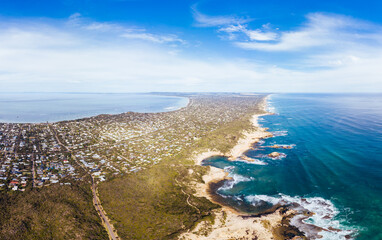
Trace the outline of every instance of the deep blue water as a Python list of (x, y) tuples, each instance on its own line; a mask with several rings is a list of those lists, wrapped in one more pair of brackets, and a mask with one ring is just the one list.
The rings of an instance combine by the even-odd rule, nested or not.
[(23, 123), (28, 122), (32, 123), (47, 122), (52, 122), (66, 120), (70, 120), (104, 114), (116, 114), (130, 111), (139, 112), (158, 112), (175, 110), (187, 105), (189, 99), (177, 97), (142, 94), (124, 94), (90, 93), (0, 93), (0, 122), (12, 122)]
[[(276, 114), (262, 117), (259, 122), (270, 131), (275, 133), (275, 137), (269, 138), (255, 145), (255, 149), (247, 152), (247, 156), (261, 160), (268, 165), (259, 165), (241, 161), (231, 162), (222, 157), (216, 157), (206, 160), (205, 164), (227, 169), (234, 180), (225, 183), (217, 192), (226, 197), (246, 202), (260, 208), (281, 202), (296, 202), (318, 214), (306, 221), (325, 228), (332, 227), (347, 230), (339, 233), (322, 231), (324, 239), (344, 239), (345, 235), (354, 232), (357, 239), (382, 239), (382, 94), (281, 94), (271, 96), (269, 100), (269, 106)], [(266, 155), (274, 151), (285, 153), (285, 157), (278, 159), (271, 159)], [(274, 149), (267, 147), (276, 144), (292, 145), (293, 149)]]

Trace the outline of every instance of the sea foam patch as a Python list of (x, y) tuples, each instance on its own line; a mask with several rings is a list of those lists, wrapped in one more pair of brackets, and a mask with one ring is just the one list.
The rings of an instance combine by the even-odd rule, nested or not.
[(244, 159), (240, 157), (235, 160), (237, 161), (244, 162), (248, 164), (263, 165), (267, 165), (269, 164), (258, 159), (254, 158), (245, 157)]
[(265, 119), (262, 117), (258, 117), (257, 120), (257, 122), (261, 123), (259, 122), (265, 122)]
[[(326, 199), (320, 197), (304, 198), (287, 196), (289, 195), (279, 194), (278, 196), (254, 195), (246, 196), (245, 200), (255, 206), (258, 206), (267, 203), (274, 205), (286, 205), (300, 213), (291, 219), (291, 224), (297, 227), (307, 235), (311, 239), (322, 237), (321, 239), (333, 240), (352, 239), (357, 229), (343, 225), (341, 220), (335, 218), (339, 212), (332, 202)], [(319, 232), (318, 234), (311, 232), (312, 229)]]
[(268, 99), (266, 106), (266, 111), (270, 113), (277, 114), (277, 113), (276, 109), (274, 105), (272, 105), (273, 102), (269, 100)]
[(237, 184), (241, 182), (248, 182), (254, 180), (254, 178), (252, 177), (245, 177), (241, 175), (235, 174), (230, 174), (227, 176), (232, 178), (230, 180), (225, 181), (223, 186), (218, 189), (221, 190), (227, 190), (231, 189)]
[(286, 136), (288, 133), (288, 131), (284, 130), (279, 130), (281, 131), (276, 131), (272, 132), (273, 136), (273, 137)]
[(230, 179), (225, 181), (223, 185), (223, 186), (220, 187), (219, 190), (227, 190), (231, 189), (237, 184), (241, 182), (247, 182), (252, 181), (255, 179), (252, 177), (247, 177), (237, 174), (232, 173), (234, 168), (235, 167), (227, 167), (223, 169), (230, 174), (228, 174), (228, 177), (232, 179)]

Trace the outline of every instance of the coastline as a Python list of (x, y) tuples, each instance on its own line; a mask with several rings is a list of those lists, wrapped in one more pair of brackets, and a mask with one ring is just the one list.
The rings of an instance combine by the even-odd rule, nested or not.
[[(210, 217), (213, 220), (202, 220), (192, 229), (182, 234), (179, 239), (183, 240), (214, 239), (218, 240), (225, 239), (248, 239), (267, 240), (271, 239), (278, 240), (290, 239), (294, 240), (317, 239), (322, 238), (327, 234), (341, 232), (342, 236), (347, 239), (353, 239), (351, 230), (343, 230), (338, 228), (316, 225), (303, 221), (317, 214), (324, 219), (331, 219), (334, 215), (318, 213), (308, 205), (310, 204), (317, 204), (322, 207), (332, 207), (324, 199), (316, 198), (301, 198), (301, 201), (296, 201), (290, 200), (289, 204), (282, 203), (278, 203), (268, 210), (260, 212), (252, 211), (252, 205), (246, 206), (246, 203), (241, 200), (237, 206), (236, 201), (227, 200), (216, 192), (226, 181), (232, 179), (224, 169), (208, 166), (207, 173), (202, 176), (203, 183), (194, 183), (195, 196), (200, 197), (204, 197), (221, 207), (212, 211)], [(224, 154), (221, 152), (209, 150), (199, 154), (194, 157), (195, 165), (202, 165), (203, 160), (215, 156), (223, 156), (232, 161), (243, 161), (262, 163), (260, 160), (249, 158), (245, 154), (254, 144), (264, 138), (273, 137), (267, 128), (262, 128), (258, 122), (258, 118), (272, 113), (266, 111), (266, 102), (267, 98), (266, 96), (261, 104), (264, 113), (252, 115), (251, 121), (253, 128), (249, 131), (245, 131), (242, 136), (231, 150)], [(275, 144), (276, 148), (281, 148)]]
[[(284, 224), (285, 220), (289, 221), (296, 211), (278, 207), (271, 212), (262, 214), (258, 216), (252, 216), (244, 212), (240, 212), (229, 206), (223, 204), (214, 200), (211, 186), (224, 180), (230, 179), (227, 172), (219, 168), (208, 166), (209, 170), (202, 178), (204, 183), (195, 183), (194, 188), (196, 192), (194, 196), (201, 197), (205, 197), (210, 201), (221, 206), (221, 209), (214, 210), (212, 214), (214, 218), (213, 222), (201, 221), (194, 229), (180, 235), (179, 239), (185, 240), (188, 239), (192, 240), (203, 239), (229, 239), (233, 238), (266, 240), (273, 239), (282, 239), (280, 234), (274, 232), (285, 231), (294, 231), (301, 234), (296, 228)], [(273, 136), (266, 128), (261, 128), (258, 122), (258, 118), (265, 115), (272, 114), (266, 111), (267, 97), (266, 96), (260, 106), (265, 113), (258, 114), (254, 114), (251, 119), (253, 130), (243, 132), (244, 135), (230, 151), (228, 154), (223, 154), (222, 152), (209, 150), (198, 154), (193, 158), (196, 165), (201, 165), (203, 161), (207, 158), (215, 156), (226, 156), (229, 160), (233, 161), (243, 156), (244, 153), (250, 149), (252, 145), (264, 138)], [(252, 159), (249, 158), (245, 160), (251, 161)]]
[(244, 137), (240, 139), (239, 140), (237, 144), (231, 149), (229, 154), (228, 157), (229, 160), (234, 160), (240, 157), (253, 146), (253, 144), (257, 143), (259, 141), (264, 138), (272, 137), (272, 133), (268, 132), (266, 128), (261, 128), (258, 122), (258, 118), (262, 116), (272, 114), (270, 113), (266, 113), (264, 114), (254, 114), (251, 119), (252, 125), (255, 129), (255, 130), (247, 132), (248, 131), (244, 132)]
[[(261, 104), (261, 108), (265, 113), (254, 114), (251, 119), (253, 130), (249, 131), (248, 130), (243, 133), (244, 137), (240, 138), (237, 143), (230, 151), (227, 155), (223, 153), (218, 151), (208, 150), (204, 152), (198, 154), (193, 157), (193, 159), (196, 165), (202, 165), (203, 160), (215, 156), (226, 156), (229, 160), (233, 161), (240, 157), (242, 157), (244, 153), (250, 149), (255, 143), (259, 142), (262, 138), (272, 137), (271, 133), (267, 131), (269, 129), (260, 127), (258, 122), (258, 118), (262, 116), (272, 114), (266, 110), (267, 106), (267, 100), (268, 96), (266, 96)], [(207, 174), (203, 176), (204, 184), (203, 183), (205, 189), (201, 195), (199, 191), (197, 194), (205, 197), (211, 200), (210, 194), (205, 194), (209, 188), (210, 183), (217, 182), (227, 179), (228, 173), (222, 169), (210, 166), (209, 165), (210, 170)], [(252, 160), (248, 158), (249, 162)]]

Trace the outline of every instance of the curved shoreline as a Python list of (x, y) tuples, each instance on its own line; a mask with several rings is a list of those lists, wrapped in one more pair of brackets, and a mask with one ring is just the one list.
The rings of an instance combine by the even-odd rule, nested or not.
[[(244, 153), (250, 149), (253, 145), (259, 141), (264, 138), (270, 137), (273, 135), (265, 128), (261, 128), (258, 122), (258, 118), (262, 116), (272, 114), (266, 110), (267, 106), (267, 102), (268, 94), (263, 100), (261, 104), (261, 108), (265, 113), (254, 114), (251, 119), (252, 126), (255, 130), (243, 132), (244, 137), (240, 138), (237, 143), (230, 151), (227, 155), (223, 153), (218, 151), (208, 150), (202, 153), (197, 154), (193, 159), (196, 165), (202, 165), (202, 163), (205, 159), (216, 156), (223, 156), (228, 158), (229, 160), (234, 161), (238, 158), (244, 156)], [(197, 191), (196, 196), (205, 197), (212, 202), (219, 205), (224, 209), (236, 214), (245, 214), (245, 213), (236, 211), (235, 209), (229, 206), (223, 204), (214, 200), (214, 197), (211, 191), (211, 184), (217, 183), (225, 180), (229, 180), (228, 173), (222, 169), (211, 166), (209, 166), (209, 172), (202, 177), (205, 184), (197, 185)], [(250, 158), (246, 160), (251, 161)]]
[[(201, 240), (204, 239), (229, 239), (233, 238), (266, 240), (273, 239), (282, 239), (280, 235), (274, 233), (276, 228), (279, 231), (291, 231), (297, 234), (302, 234), (296, 227), (284, 224), (283, 221), (288, 221), (296, 212), (281, 206), (276, 207), (271, 211), (262, 214), (254, 215), (239, 211), (228, 205), (215, 200), (213, 188), (224, 180), (230, 179), (227, 172), (222, 169), (211, 166), (207, 166), (209, 167), (208, 173), (202, 177), (204, 183), (196, 183), (194, 187), (196, 192), (194, 196), (201, 197), (205, 197), (210, 201), (222, 207), (213, 211), (214, 220), (211, 225), (202, 222), (197, 225), (194, 230), (183, 233), (179, 239)], [(243, 156), (245, 152), (249, 150), (253, 145), (262, 139), (273, 135), (265, 128), (261, 128), (257, 121), (259, 117), (264, 115), (273, 114), (266, 111), (266, 106), (267, 95), (262, 102), (262, 110), (266, 113), (254, 114), (251, 119), (254, 130), (244, 132), (244, 137), (240, 139), (236, 145), (232, 148), (228, 154), (224, 154), (218, 151), (208, 150), (193, 157), (196, 165), (202, 165), (203, 160), (215, 156), (224, 156), (233, 161)], [(209, 229), (208, 234), (201, 235), (197, 233), (200, 232), (205, 228)]]
[[(346, 230), (313, 224), (303, 221), (319, 213), (313, 212), (310, 208), (305, 206), (311, 202), (318, 201), (322, 204), (326, 203), (325, 199), (315, 198), (301, 198), (301, 201), (281, 202), (277, 203), (270, 209), (260, 212), (253, 208), (252, 204), (247, 204), (241, 200), (228, 200), (216, 192), (227, 180), (231, 180), (228, 173), (224, 169), (208, 166), (209, 170), (202, 178), (204, 183), (195, 184), (196, 196), (206, 198), (210, 201), (221, 206), (221, 210), (215, 210), (214, 214), (218, 218), (217, 222), (221, 221), (223, 214), (226, 224), (214, 224), (210, 226), (211, 230), (209, 234), (206, 238), (200, 236), (194, 232), (189, 231), (183, 234), (180, 239), (189, 239), (193, 240), (200, 239), (221, 239), (230, 238), (266, 240), (271, 239), (280, 240), (293, 235), (293, 239), (317, 239), (322, 238), (326, 232), (344, 232), (343, 237), (347, 239), (353, 239), (353, 232), (350, 230)], [(228, 154), (214, 151), (207, 151), (195, 156), (195, 164), (202, 165), (203, 160), (215, 156), (222, 156), (231, 161), (243, 161), (254, 162), (259, 160), (248, 157), (243, 154), (247, 151), (257, 142), (261, 139), (274, 136), (265, 128), (261, 128), (258, 122), (260, 116), (272, 114), (272, 113), (265, 111), (266, 98), (264, 98), (263, 107), (265, 114), (254, 114), (251, 120), (255, 130), (244, 133), (244, 137), (240, 139)], [(280, 148), (278, 145), (274, 145), (274, 148)], [(258, 222), (264, 223), (258, 226)], [(323, 217), (330, 217), (328, 214)], [(195, 228), (198, 229), (200, 224)], [(239, 201), (238, 205), (235, 201)]]

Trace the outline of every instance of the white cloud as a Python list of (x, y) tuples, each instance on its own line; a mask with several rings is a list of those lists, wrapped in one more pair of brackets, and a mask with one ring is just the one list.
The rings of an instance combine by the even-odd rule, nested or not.
[[(272, 31), (269, 24), (264, 24), (261, 29), (257, 29), (253, 30), (249, 29), (245, 24), (253, 20), (248, 18), (248, 19), (229, 16), (209, 16), (198, 12), (194, 6), (192, 9), (194, 18), (197, 23), (196, 26), (207, 27), (219, 27), (218, 32), (223, 32), (228, 34), (228, 40), (236, 40), (238, 37), (238, 33), (244, 34), (248, 40), (253, 41), (270, 41), (274, 40), (279, 36), (273, 31)], [(225, 39), (225, 36), (221, 36), (221, 38)]]
[[(119, 32), (114, 33), (101, 31), (97, 28), (97, 39), (86, 31), (78, 31), (78, 25), (70, 29), (59, 26), (45, 24), (34, 28), (29, 28), (31, 21), (14, 25), (11, 29), (0, 28), (0, 82), (0, 91), (93, 91), (120, 92), (186, 90), (211, 90), (213, 85), (217, 91), (220, 80), (228, 82), (238, 77), (244, 79), (253, 79), (257, 74), (238, 64), (220, 59), (206, 60), (184, 56), (178, 52), (174, 52), (172, 47), (165, 45), (151, 44), (157, 42), (165, 42), (180, 41), (174, 36), (157, 35), (141, 32), (133, 37), (131, 32), (125, 31), (131, 35), (118, 38)], [(149, 41), (134, 41), (143, 38)], [(89, 24), (80, 26), (93, 26)]]
[(83, 27), (86, 28), (87, 30), (104, 31), (121, 31), (126, 30), (116, 24), (103, 23), (93, 22), (95, 23), (91, 23)]
[(238, 38), (238, 34), (244, 34), (246, 38), (247, 39), (251, 41), (272, 41), (277, 39), (278, 38), (278, 34), (269, 30), (268, 25), (264, 25), (263, 29), (250, 30), (246, 25), (243, 25), (240, 24), (236, 25), (229, 25), (225, 27), (221, 27), (218, 31), (219, 32), (223, 32), (228, 34), (228, 39), (231, 40), (235, 40)]
[(130, 39), (142, 40), (149, 41), (156, 43), (184, 43), (187, 42), (179, 38), (175, 35), (162, 35), (154, 34), (143, 32), (128, 32), (121, 35), (122, 37)]
[(147, 32), (147, 30), (143, 28), (132, 26), (127, 27), (120, 24), (103, 22), (98, 22), (92, 21), (86, 18), (83, 18), (80, 13), (75, 13), (69, 17), (68, 24), (77, 28), (80, 28), (85, 30), (104, 33), (105, 32), (111, 32), (116, 34), (124, 38), (138, 40), (147, 41), (157, 43), (185, 44), (187, 42), (174, 34), (156, 34)]
[[(268, 75), (267, 79), (281, 78), (292, 85), (285, 86), (277, 80), (279, 89), (295, 89), (294, 91), (320, 91), (382, 91), (382, 81), (381, 77), (382, 69), (378, 66), (382, 66), (382, 26), (345, 16), (331, 14), (313, 13), (307, 15), (307, 21), (302, 26), (291, 31), (273, 32), (269, 24), (263, 25), (261, 29), (251, 30), (246, 25), (230, 25), (222, 28), (218, 31), (226, 32), (235, 45), (241, 48), (261, 52), (274, 52), (274, 61), (289, 67), (285, 68), (276, 67), (272, 70), (266, 66), (261, 72)], [(278, 59), (280, 53), (290, 57), (286, 63), (281, 63)], [(237, 34), (245, 34), (249, 39), (244, 38)]]
[[(293, 30), (285, 31), (281, 31), (277, 28), (273, 29), (270, 23), (263, 24), (260, 28), (252, 29), (246, 24), (241, 23), (232, 19), (224, 21), (220, 21), (220, 24), (209, 24), (218, 28), (219, 37), (233, 42), (234, 46), (248, 50), (255, 50), (259, 52), (273, 52), (275, 61), (278, 62), (277, 54), (284, 53), (284, 60), (286, 54), (290, 54), (290, 59), (282, 65), (305, 71), (313, 71), (310, 69), (325, 68), (336, 68), (332, 70), (344, 69), (347, 65), (357, 69), (366, 69), (366, 66), (358, 66), (370, 60), (370, 64), (374, 61), (382, 65), (378, 56), (382, 50), (382, 26), (349, 17), (340, 15), (319, 13), (311, 13), (306, 16), (306, 22)], [(205, 17), (209, 19), (214, 19), (215, 17), (209, 16)]]
[(241, 32), (246, 30), (245, 26), (244, 26), (240, 24), (236, 25), (229, 25), (225, 27), (220, 28), (219, 31), (228, 33), (232, 33)]
[(264, 32), (258, 29), (256, 30), (248, 30), (244, 31), (250, 39), (250, 40), (263, 41), (269, 41), (277, 39), (278, 35), (276, 33), (272, 32)]
[(233, 16), (209, 16), (204, 14), (200, 12), (196, 9), (196, 6), (193, 6), (192, 9), (193, 16), (195, 21), (196, 21), (196, 26), (203, 27), (219, 27), (227, 25), (237, 25), (246, 23), (252, 21), (251, 19), (247, 18), (241, 18)]
[[(381, 77), (382, 73), (382, 48), (350, 50), (306, 57), (307, 65), (326, 67), (322, 70), (296, 70), (275, 66), (273, 62), (259, 64), (247, 59), (228, 58), (209, 56), (198, 56), (198, 49), (191, 49), (187, 52), (181, 51), (166, 44), (176, 40), (176, 36), (171, 36), (167, 39), (157, 37), (169, 35), (148, 33), (142, 28), (126, 27), (120, 24), (110, 23), (89, 30), (85, 26), (97, 26), (93, 24), (104, 24), (89, 21), (72, 24), (43, 23), (30, 21), (14, 24), (4, 24), (0, 29), (0, 91), (62, 91), (123, 92), (172, 91), (277, 91), (303, 92), (338, 91), (382, 91)], [(142, 34), (132, 37), (121, 37), (121, 34)], [(147, 37), (152, 40), (139, 41)], [(366, 36), (361, 37), (364, 41)]]
[(326, 49), (331, 48), (335, 49), (342, 48), (351, 48), (357, 45), (366, 43), (371, 44), (382, 43), (382, 30), (380, 26), (376, 26), (372, 24), (361, 21), (348, 17), (337, 15), (330, 15), (319, 13), (316, 13), (307, 15), (307, 23), (298, 29), (293, 31), (286, 31), (281, 33), (278, 41), (270, 43), (258, 42), (235, 42), (236, 45), (242, 48), (251, 50), (274, 51), (300, 51), (312, 48), (317, 48), (322, 47)]

